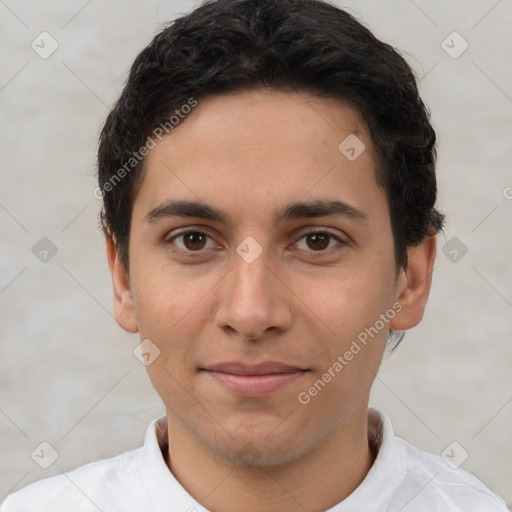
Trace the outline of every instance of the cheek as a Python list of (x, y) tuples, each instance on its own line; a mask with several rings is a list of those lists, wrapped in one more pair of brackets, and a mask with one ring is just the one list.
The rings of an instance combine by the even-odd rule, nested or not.
[(366, 266), (364, 271), (359, 271), (354, 268), (336, 271), (336, 279), (326, 279), (322, 286), (308, 287), (306, 281), (302, 282), (302, 293), (308, 293), (306, 303), (310, 309), (307, 314), (312, 321), (311, 332), (320, 332), (319, 325), (325, 335), (316, 337), (316, 352), (322, 362), (317, 371), (312, 375), (307, 387), (305, 399), (311, 398), (312, 409), (330, 416), (333, 404), (337, 406), (335, 410), (351, 410), (368, 393), (379, 367), (385, 346), (389, 323), (383, 323), (380, 316), (386, 312), (390, 306), (392, 283), (383, 276), (379, 264)]
[(142, 335), (151, 333), (165, 338), (175, 330), (179, 328), (181, 323), (186, 322), (188, 318), (197, 315), (201, 310), (201, 300), (215, 284), (215, 276), (211, 276), (206, 273), (201, 275), (193, 274), (185, 268), (166, 262), (162, 263), (162, 257), (157, 255), (153, 256), (149, 250), (141, 262), (135, 262), (133, 267), (138, 269), (132, 277), (134, 294), (137, 299), (135, 306), (137, 318)]
[(381, 362), (385, 346), (389, 323), (383, 323), (380, 318), (388, 309), (385, 293), (378, 293), (371, 283), (356, 278), (338, 282), (338, 287), (333, 283), (325, 293), (317, 293), (319, 317), (330, 329), (327, 335), (318, 337), (316, 351), (320, 354), (322, 363), (303, 389), (305, 400), (310, 400), (312, 414), (318, 413), (319, 417), (332, 417), (333, 422), (338, 423), (344, 419), (339, 417), (340, 411), (351, 411), (368, 394)]
[(210, 320), (211, 300), (210, 293), (219, 279), (216, 272), (205, 272), (200, 275), (182, 267), (154, 261), (149, 256), (133, 277), (135, 301), (135, 310), (141, 339), (149, 339), (156, 344), (160, 351), (158, 364), (147, 368), (151, 377), (159, 372), (163, 374), (166, 369), (174, 375), (185, 378), (191, 369), (195, 368), (193, 357), (203, 330)]
[(313, 280), (307, 276), (296, 276), (294, 290), (301, 300), (305, 315), (310, 318), (320, 326), (330, 339), (347, 341), (356, 337), (364, 329), (374, 324), (380, 314), (385, 312), (392, 297), (392, 283), (382, 275), (383, 270), (376, 267), (366, 266), (363, 270), (352, 267), (332, 269), (321, 278), (317, 277)]

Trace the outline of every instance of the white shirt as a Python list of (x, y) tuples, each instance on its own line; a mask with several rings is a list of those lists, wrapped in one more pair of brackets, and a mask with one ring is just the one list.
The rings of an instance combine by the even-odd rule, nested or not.
[[(33, 483), (6, 498), (0, 512), (112, 512), (207, 512), (180, 484), (169, 470), (162, 455), (162, 447), (167, 446), (165, 417), (153, 420), (147, 431), (144, 446), (124, 453), (118, 456), (84, 465), (74, 470)], [(474, 477), (460, 468), (453, 468), (441, 457), (422, 451), (394, 435), (391, 423), (387, 415), (375, 409), (369, 408), (369, 431), (370, 441), (378, 450), (377, 458), (363, 482), (344, 500), (325, 512), (509, 512), (504, 502)]]

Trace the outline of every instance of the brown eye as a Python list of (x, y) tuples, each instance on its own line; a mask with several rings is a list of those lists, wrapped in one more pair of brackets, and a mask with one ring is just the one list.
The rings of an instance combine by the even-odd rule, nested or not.
[[(214, 244), (212, 239), (205, 233), (200, 231), (190, 230), (179, 233), (166, 241), (166, 245), (173, 246), (175, 251), (183, 253), (204, 252), (207, 248), (212, 248)], [(210, 240), (211, 246), (207, 245)]]
[[(336, 246), (342, 246), (346, 245), (346, 242), (336, 235), (327, 231), (314, 231), (310, 232), (304, 233), (296, 245), (301, 250), (311, 253), (315, 252), (326, 253), (330, 252), (330, 249), (336, 249)], [(305, 243), (302, 241), (305, 240)]]
[(322, 250), (328, 247), (331, 235), (324, 233), (314, 233), (306, 235), (308, 240), (308, 247), (314, 250)]
[(204, 233), (196, 232), (190, 232), (183, 235), (183, 242), (186, 248), (190, 250), (198, 250), (203, 248), (206, 242), (206, 236)]

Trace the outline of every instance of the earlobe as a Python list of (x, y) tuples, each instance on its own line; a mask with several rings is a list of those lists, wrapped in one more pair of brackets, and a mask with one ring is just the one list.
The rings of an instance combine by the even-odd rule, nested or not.
[(122, 328), (130, 333), (134, 333), (138, 332), (138, 326), (135, 313), (133, 297), (128, 273), (120, 260), (118, 252), (114, 240), (107, 234), (105, 234), (107, 257), (113, 285), (113, 302), (115, 319)]
[(432, 235), (425, 238), (419, 245), (408, 248), (408, 265), (406, 270), (402, 269), (398, 280), (396, 301), (401, 304), (401, 310), (390, 323), (390, 327), (395, 330), (407, 330), (417, 325), (422, 319), (430, 291), (432, 279), (432, 274), (436, 251), (436, 236)]

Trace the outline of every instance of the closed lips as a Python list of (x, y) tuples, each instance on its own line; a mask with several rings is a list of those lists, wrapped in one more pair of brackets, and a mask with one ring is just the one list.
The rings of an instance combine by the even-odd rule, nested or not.
[(224, 363), (218, 364), (204, 368), (202, 370), (227, 374), (245, 376), (255, 376), (288, 373), (293, 373), (307, 371), (298, 367), (292, 366), (286, 364), (274, 362), (269, 362), (256, 365), (247, 365), (240, 363)]
[(204, 369), (204, 373), (209, 376), (224, 389), (230, 393), (240, 397), (253, 399), (266, 397), (275, 393), (287, 387), (300, 378), (308, 371), (295, 366), (291, 366), (280, 362), (268, 362), (257, 365), (247, 365), (236, 362), (217, 364)]

